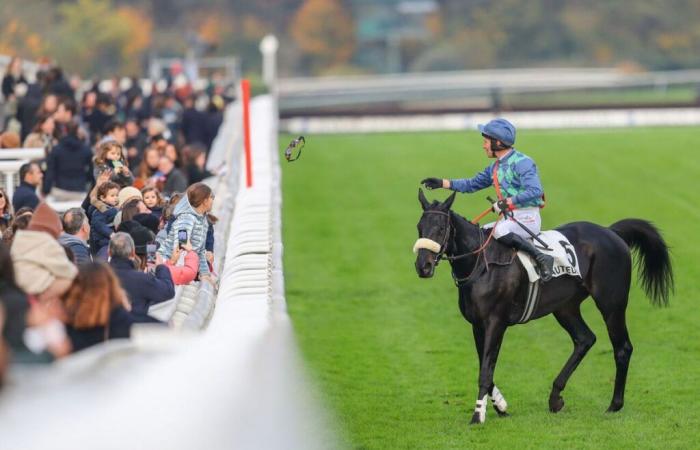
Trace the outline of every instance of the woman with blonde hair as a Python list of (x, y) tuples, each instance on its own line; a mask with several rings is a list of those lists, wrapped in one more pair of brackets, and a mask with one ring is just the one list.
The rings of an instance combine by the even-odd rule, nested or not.
[(67, 331), (73, 346), (73, 350), (77, 351), (110, 339), (121, 338), (129, 338), (133, 320), (129, 312), (131, 308), (126, 295), (113, 271), (106, 263), (89, 263), (79, 267), (79, 272), (68, 291), (63, 295), (62, 299), (67, 315)]

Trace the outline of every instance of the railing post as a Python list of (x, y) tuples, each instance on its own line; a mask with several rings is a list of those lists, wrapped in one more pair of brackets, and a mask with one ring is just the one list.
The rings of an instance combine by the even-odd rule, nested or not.
[(246, 187), (248, 188), (252, 187), (253, 180), (252, 177), (252, 158), (250, 136), (250, 114), (249, 110), (250, 92), (250, 85), (249, 80), (243, 79), (241, 83), (243, 115), (244, 143), (245, 157), (246, 181)]

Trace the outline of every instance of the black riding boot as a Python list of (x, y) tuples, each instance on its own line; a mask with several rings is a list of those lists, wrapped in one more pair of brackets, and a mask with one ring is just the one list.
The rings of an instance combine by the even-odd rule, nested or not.
[(543, 282), (549, 281), (552, 277), (554, 258), (537, 250), (532, 244), (520, 236), (514, 233), (510, 233), (497, 239), (500, 242), (510, 247), (523, 251), (535, 259), (539, 269), (540, 276)]

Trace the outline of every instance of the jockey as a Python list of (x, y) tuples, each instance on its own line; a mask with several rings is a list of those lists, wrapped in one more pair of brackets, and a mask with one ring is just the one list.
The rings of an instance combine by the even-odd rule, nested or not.
[(531, 242), (527, 240), (530, 236), (512, 220), (505, 218), (506, 212), (511, 211), (516, 219), (531, 230), (535, 234), (539, 234), (541, 229), (541, 221), (539, 209), (544, 206), (544, 194), (535, 163), (532, 159), (513, 148), (515, 141), (516, 129), (509, 121), (499, 118), (478, 126), (484, 139), (482, 147), (488, 157), (497, 160), (472, 178), (462, 179), (454, 179), (426, 178), (420, 182), (428, 189), (444, 188), (464, 193), (472, 193), (494, 185), (499, 200), (493, 204), (494, 213), (504, 214), (504, 219), (496, 222), (493, 236), (500, 242), (508, 246), (525, 252), (535, 259), (538, 265), (541, 279), (546, 282), (552, 278), (553, 258), (537, 250)]

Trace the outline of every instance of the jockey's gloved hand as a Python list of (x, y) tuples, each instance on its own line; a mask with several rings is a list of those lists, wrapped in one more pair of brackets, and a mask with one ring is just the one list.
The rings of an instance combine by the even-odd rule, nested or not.
[(442, 188), (443, 186), (443, 180), (439, 178), (424, 178), (420, 183), (424, 185), (426, 188), (431, 190), (433, 189)]
[(507, 200), (509, 199), (501, 199), (494, 203), (493, 202), (492, 208), (494, 212), (498, 214), (505, 213), (513, 209), (513, 207), (512, 203)]

